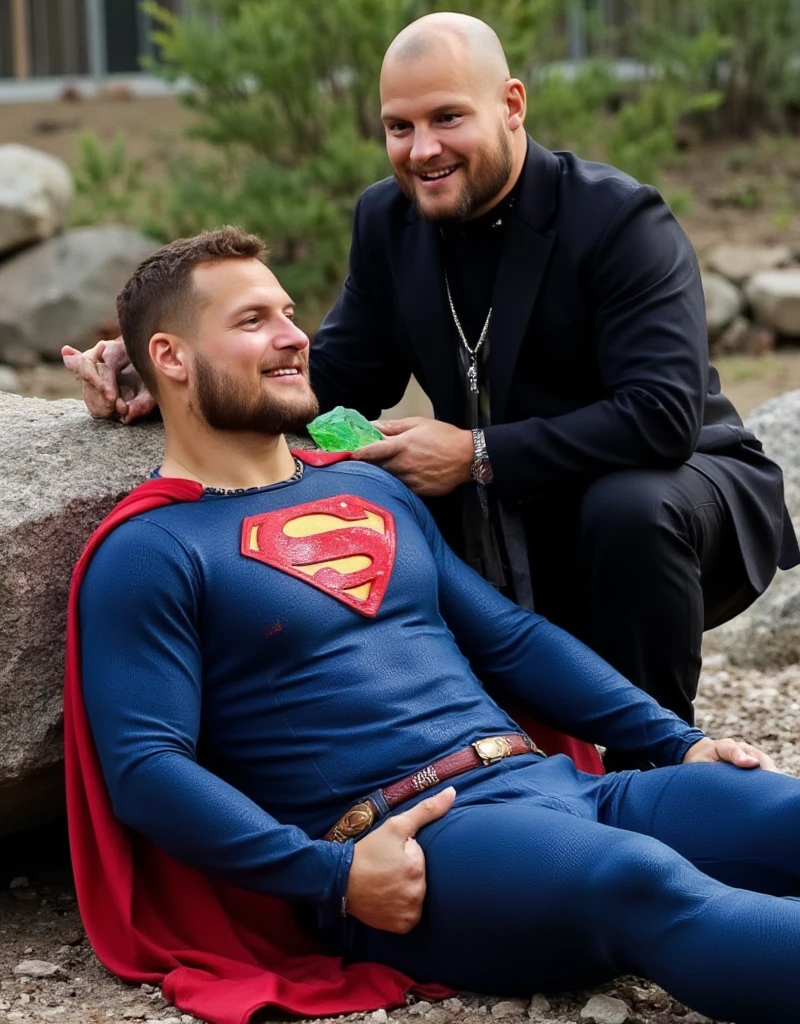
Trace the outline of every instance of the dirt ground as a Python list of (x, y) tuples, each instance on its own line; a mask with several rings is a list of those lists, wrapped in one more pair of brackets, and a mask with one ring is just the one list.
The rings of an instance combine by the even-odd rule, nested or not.
[(77, 159), (76, 138), (83, 131), (93, 130), (105, 144), (110, 142), (119, 130), (125, 134), (131, 157), (147, 157), (155, 137), (176, 137), (191, 124), (194, 115), (174, 98), (166, 96), (124, 99), (96, 98), (73, 101), (0, 104), (0, 144), (15, 142), (45, 151), (71, 164)]

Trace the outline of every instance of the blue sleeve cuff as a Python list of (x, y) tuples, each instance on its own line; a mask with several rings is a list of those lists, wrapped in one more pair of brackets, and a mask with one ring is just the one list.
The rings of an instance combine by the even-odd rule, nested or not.
[(334, 928), (341, 919), (344, 902), (346, 898), (350, 871), (352, 865), (355, 844), (352, 839), (343, 844), (324, 843), (338, 856), (338, 863), (328, 897), (323, 905), (318, 906), (318, 924), (324, 930)]
[(681, 764), (689, 748), (702, 739), (706, 738), (706, 734), (699, 729), (690, 727), (680, 736), (675, 738), (667, 752), (669, 755), (669, 760), (666, 764), (676, 765)]

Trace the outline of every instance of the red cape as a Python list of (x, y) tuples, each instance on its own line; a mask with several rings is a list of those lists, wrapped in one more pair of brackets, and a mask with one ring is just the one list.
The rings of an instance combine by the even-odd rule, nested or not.
[[(167, 504), (199, 500), (204, 490), (200, 484), (178, 479), (156, 479), (141, 485), (116, 506), (88, 541), (73, 573), (68, 613), (64, 709), (66, 783), (70, 841), (77, 896), (85, 928), (95, 952), (106, 967), (126, 982), (160, 984), (165, 998), (185, 1012), (215, 1024), (247, 1024), (255, 1011), (270, 1005), (302, 1016), (321, 1017), (402, 1005), (409, 990), (427, 999), (444, 998), (450, 991), (437, 985), (419, 986), (392, 968), (372, 963), (344, 964), (340, 958), (326, 954), (317, 938), (301, 928), (289, 903), (215, 881), (176, 861), (142, 837), (125, 828), (114, 816), (82, 700), (78, 600), (80, 585), (91, 557), (105, 537), (126, 519)], [(524, 721), (534, 739), (548, 752), (566, 751), (584, 771), (603, 772), (594, 747)], [(316, 466), (335, 460), (317, 453), (294, 453)]]

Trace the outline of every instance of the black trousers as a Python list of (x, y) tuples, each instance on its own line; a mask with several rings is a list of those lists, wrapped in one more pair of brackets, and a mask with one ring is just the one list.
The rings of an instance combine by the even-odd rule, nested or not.
[(702, 632), (734, 617), (758, 596), (748, 581), (730, 515), (716, 485), (688, 464), (674, 470), (626, 470), (607, 475), (581, 491), (546, 497), (526, 508), (526, 526), (536, 610), (579, 637), (639, 687), (691, 724), (700, 669)]

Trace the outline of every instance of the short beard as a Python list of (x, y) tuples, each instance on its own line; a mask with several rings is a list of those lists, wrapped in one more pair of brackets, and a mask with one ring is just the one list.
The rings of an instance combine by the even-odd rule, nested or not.
[(222, 431), (261, 434), (271, 436), (301, 432), (309, 422), (317, 416), (319, 409), (318, 401), (310, 387), (293, 400), (282, 401), (262, 392), (248, 402), (243, 395), (240, 381), (227, 372), (215, 368), (211, 362), (197, 353), (195, 361), (195, 395), (200, 414), (211, 428)]
[(511, 144), (501, 127), (498, 136), (497, 149), (481, 159), (473, 175), (467, 178), (454, 207), (440, 213), (427, 211), (420, 202), (413, 184), (407, 187), (396, 173), (395, 176), (402, 191), (412, 204), (421, 218), (433, 223), (461, 223), (472, 218), (476, 211), (488, 204), (500, 193), (507, 183), (513, 170), (513, 161)]

